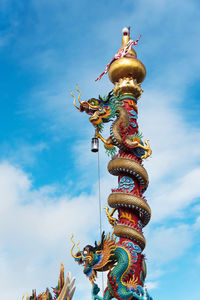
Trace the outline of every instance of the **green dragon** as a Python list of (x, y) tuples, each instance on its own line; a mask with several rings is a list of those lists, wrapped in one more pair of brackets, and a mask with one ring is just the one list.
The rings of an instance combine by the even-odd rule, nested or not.
[[(149, 141), (145, 140), (145, 146), (142, 141), (142, 133), (138, 132), (137, 117), (137, 110), (136, 99), (130, 96), (128, 101), (129, 105), (129, 110), (125, 106), (126, 104), (124, 98), (119, 96), (119, 92), (117, 95), (113, 95), (113, 90), (103, 97), (99, 96), (98, 100), (97, 98), (92, 98), (86, 101), (80, 101), (81, 92), (79, 90), (77, 85), (77, 90), (79, 93), (78, 99), (80, 106), (78, 107), (75, 103), (76, 99), (72, 92), (71, 93), (74, 99), (74, 104), (77, 109), (81, 112), (85, 112), (90, 115), (89, 120), (96, 129), (95, 133), (95, 137), (100, 139), (104, 144), (107, 154), (112, 157), (116, 155), (117, 151), (116, 147), (117, 147), (123, 150), (130, 150), (140, 159), (146, 158), (150, 156), (152, 152), (148, 142)], [(111, 121), (113, 122), (110, 128), (110, 135), (106, 140), (101, 134), (105, 124)]]
[[(126, 241), (123, 243), (116, 242), (116, 238), (113, 238), (113, 234), (106, 236), (103, 231), (101, 242), (97, 244), (96, 241), (94, 247), (90, 245), (85, 246), (81, 252), (80, 250), (75, 254), (72, 253), (76, 243), (72, 240), (73, 246), (71, 250), (71, 254), (79, 264), (84, 265), (84, 274), (89, 277), (92, 284), (92, 300), (108, 300), (110, 299), (127, 300), (135, 299), (140, 300), (152, 300), (145, 288), (138, 284), (138, 280), (134, 271), (135, 263), (137, 260), (137, 255), (141, 250), (139, 246), (135, 245), (131, 242)], [(97, 272), (100, 272), (108, 270), (107, 281), (107, 286), (104, 292), (103, 298), (98, 295), (100, 290), (98, 286), (95, 282), (95, 278), (97, 277)], [(146, 275), (146, 266), (144, 256), (142, 256), (141, 265), (142, 263), (142, 271), (140, 275), (143, 283)]]

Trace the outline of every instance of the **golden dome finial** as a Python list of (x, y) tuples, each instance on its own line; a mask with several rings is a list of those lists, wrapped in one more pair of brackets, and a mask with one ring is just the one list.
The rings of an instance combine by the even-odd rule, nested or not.
[(129, 78), (130, 80), (134, 80), (137, 84), (141, 84), (144, 79), (146, 74), (146, 70), (144, 64), (143, 66), (142, 62), (137, 59), (137, 55), (135, 51), (132, 47), (132, 45), (137, 45), (138, 41), (140, 37), (135, 41), (131, 40), (130, 37), (130, 27), (128, 28), (124, 27), (122, 31), (123, 34), (122, 39), (122, 45), (117, 54), (124, 53), (116, 59), (112, 61), (109, 67), (109, 77), (111, 81), (115, 84), (117, 83), (124, 78)]

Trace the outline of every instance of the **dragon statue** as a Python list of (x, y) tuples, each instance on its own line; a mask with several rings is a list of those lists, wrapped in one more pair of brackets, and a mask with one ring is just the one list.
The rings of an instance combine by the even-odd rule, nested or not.
[[(86, 113), (90, 115), (89, 119), (95, 128), (95, 137), (101, 139), (107, 151), (107, 153), (113, 156), (117, 153), (116, 146), (121, 149), (125, 151), (130, 151), (134, 154), (140, 159), (146, 158), (151, 155), (151, 150), (148, 142), (146, 139), (145, 142), (146, 146), (145, 147), (142, 141), (142, 134), (138, 130), (138, 125), (136, 121), (138, 116), (137, 113), (137, 107), (132, 98), (126, 99), (122, 102), (122, 97), (114, 96), (113, 91), (109, 92), (107, 96), (97, 98), (92, 98), (87, 101), (80, 101), (80, 97), (81, 93), (77, 85), (77, 90), (79, 93), (78, 100), (80, 104), (80, 107), (77, 107), (73, 93), (70, 94), (74, 97), (74, 104), (77, 109), (81, 112), (85, 111)], [(112, 121), (116, 116), (116, 120), (113, 121), (110, 130), (110, 136), (106, 139), (103, 138), (101, 134), (105, 123)]]
[[(74, 240), (71, 253), (75, 260), (79, 263), (84, 265), (84, 272), (89, 278), (92, 284), (92, 300), (98, 299), (107, 300), (115, 298), (121, 300), (125, 299), (152, 300), (148, 293), (144, 284), (146, 273), (145, 255), (141, 252), (145, 249), (145, 239), (143, 235), (143, 229), (149, 222), (151, 215), (151, 210), (143, 194), (147, 188), (149, 182), (147, 173), (143, 165), (143, 160), (150, 156), (152, 152), (149, 145), (148, 140), (142, 141), (142, 134), (138, 128), (138, 114), (137, 103), (142, 93), (141, 84), (145, 77), (146, 73), (145, 66), (137, 58), (137, 54), (131, 45), (136, 45), (138, 40), (134, 43), (130, 38), (130, 31), (126, 27), (123, 31), (122, 46), (104, 72), (99, 76), (98, 81), (102, 76), (102, 74), (109, 73), (109, 77), (114, 86), (113, 90), (106, 96), (82, 101), (80, 99), (81, 94), (77, 86), (79, 106), (75, 103), (76, 97), (71, 93), (74, 99), (74, 105), (80, 112), (84, 112), (89, 115), (89, 120), (95, 128), (95, 138), (99, 139), (103, 142), (107, 152), (111, 157), (108, 167), (108, 171), (113, 175), (118, 176), (118, 186), (114, 188), (108, 198), (108, 205), (112, 208), (111, 212), (106, 206), (106, 214), (109, 222), (113, 229), (113, 233), (106, 236), (102, 234), (101, 242), (97, 243), (93, 246), (89, 245), (85, 246), (82, 251), (78, 248), (77, 253), (73, 253), (75, 245)], [(103, 272), (108, 270), (107, 281), (107, 286), (104, 292), (103, 298), (98, 295), (100, 290), (95, 281), (98, 272)], [(110, 135), (106, 140), (102, 135), (104, 124), (112, 121), (110, 128)], [(113, 216), (117, 212), (119, 216)]]
[[(139, 246), (130, 241), (125, 240), (121, 243), (116, 243), (116, 236), (114, 239), (112, 235), (105, 236), (103, 231), (101, 243), (97, 244), (95, 241), (95, 246), (88, 245), (84, 247), (83, 251), (79, 251), (75, 254), (73, 254), (73, 249), (75, 245), (73, 241), (72, 255), (78, 263), (84, 265), (84, 272), (89, 278), (93, 286), (92, 291), (93, 299), (106, 300), (112, 299), (113, 297), (117, 299), (134, 299), (143, 300), (145, 295), (147, 300), (153, 300), (148, 294), (145, 288), (140, 285), (135, 270), (136, 263), (139, 263), (141, 267), (140, 280), (143, 284), (146, 274), (146, 265), (144, 255), (139, 256), (142, 250)], [(97, 295), (100, 289), (98, 287), (94, 282), (98, 272), (102, 272), (103, 271), (109, 271), (108, 274), (107, 288), (105, 289), (103, 298)]]

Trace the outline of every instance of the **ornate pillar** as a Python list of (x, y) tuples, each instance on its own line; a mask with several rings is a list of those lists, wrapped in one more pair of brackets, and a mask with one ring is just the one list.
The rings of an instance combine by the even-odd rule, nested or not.
[[(84, 247), (83, 251), (78, 251), (75, 255), (71, 252), (75, 260), (84, 265), (84, 272), (89, 278), (93, 285), (92, 294), (94, 299), (101, 299), (108, 300), (113, 298), (118, 299), (136, 299), (140, 300), (151, 299), (144, 286), (144, 282), (146, 275), (146, 269), (145, 258), (142, 252), (145, 247), (145, 239), (143, 235), (143, 229), (149, 221), (151, 216), (151, 211), (143, 194), (148, 186), (148, 175), (143, 165), (143, 160), (152, 154), (147, 140), (143, 143), (142, 138), (142, 134), (139, 130), (137, 119), (138, 115), (137, 103), (143, 91), (140, 86), (144, 79), (147, 71), (141, 61), (137, 59), (137, 55), (131, 45), (137, 45), (138, 40), (134, 41), (130, 39), (130, 30), (124, 27), (121, 47), (110, 63), (107, 65), (105, 70), (96, 80), (100, 80), (105, 73), (109, 73), (109, 77), (114, 86), (113, 90), (109, 93), (107, 97), (92, 98), (87, 101), (80, 101), (80, 93), (78, 99), (81, 107), (75, 106), (82, 112), (84, 111), (90, 115), (89, 121), (95, 126), (95, 137), (102, 140), (107, 152), (112, 158), (108, 165), (108, 171), (113, 175), (118, 176), (118, 186), (114, 188), (108, 198), (108, 205), (112, 208), (111, 212), (107, 206), (106, 211), (109, 223), (113, 226), (113, 232), (111, 237), (103, 234), (101, 243), (97, 244), (95, 241), (95, 246), (88, 245)], [(98, 272), (109, 270), (107, 286), (102, 299), (98, 294), (99, 289), (94, 282)], [(106, 139), (102, 137), (103, 124), (113, 120), (110, 130), (110, 136)], [(113, 234), (120, 239), (114, 239)]]
[[(148, 175), (141, 161), (152, 153), (146, 140), (146, 147), (138, 147), (138, 143), (143, 146), (142, 138), (142, 134), (139, 130), (137, 119), (138, 115), (137, 102), (142, 94), (142, 90), (140, 86), (145, 77), (146, 73), (145, 67), (137, 57), (136, 52), (131, 48), (127, 55), (114, 61), (109, 68), (109, 78), (115, 86), (113, 90), (115, 95), (119, 99), (121, 106), (119, 113), (118, 122), (111, 127), (111, 136), (119, 150), (118, 154), (108, 163), (108, 171), (113, 175), (118, 176), (118, 187), (112, 190), (108, 198), (108, 204), (114, 210), (109, 214), (107, 209), (108, 218), (114, 229), (114, 234), (119, 237), (119, 245), (126, 245), (131, 248), (134, 254), (134, 262), (132, 266), (134, 275), (134, 280), (137, 280), (138, 285), (143, 286), (146, 269), (144, 259), (142, 252), (145, 246), (145, 239), (142, 231), (144, 226), (150, 221), (151, 211), (143, 194), (148, 185)], [(122, 40), (122, 46), (119, 51), (125, 47), (130, 40), (128, 32), (124, 30)], [(118, 214), (118, 219), (113, 219), (113, 213), (117, 210)], [(131, 280), (131, 272), (125, 279), (127, 282)]]

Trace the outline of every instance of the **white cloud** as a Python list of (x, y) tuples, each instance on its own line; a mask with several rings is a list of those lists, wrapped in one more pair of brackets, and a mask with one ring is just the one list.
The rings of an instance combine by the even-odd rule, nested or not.
[[(159, 268), (163, 265), (182, 256), (188, 248), (190, 248), (193, 242), (193, 236), (192, 231), (189, 225), (181, 225), (174, 227), (166, 227), (162, 226), (162, 227), (155, 228), (148, 233), (147, 238), (148, 241), (146, 250), (147, 254), (148, 261), (151, 267), (151, 271), (154, 272), (153, 269)], [(158, 277), (160, 274), (158, 271)]]
[[(63, 259), (67, 270), (75, 271), (76, 267), (70, 254), (71, 243), (70, 238), (73, 232), (77, 243), (80, 238), (83, 246), (90, 241), (87, 233), (94, 234), (98, 225), (98, 219), (96, 216), (94, 205), (96, 196), (80, 195), (72, 199), (68, 199), (67, 195), (63, 195), (57, 198), (50, 187), (44, 187), (41, 192), (33, 189), (32, 184), (27, 175), (22, 170), (11, 165), (7, 162), (0, 163), (0, 188), (1, 192), (0, 221), (0, 260), (1, 264), (0, 273), (0, 280), (4, 288), (2, 296), (5, 299), (12, 299), (18, 297), (27, 290), (35, 287), (39, 290), (44, 289), (48, 286), (52, 286), (52, 282), (56, 283), (57, 279), (60, 261)], [(77, 270), (81, 273), (80, 267), (77, 266)], [(12, 289), (9, 288), (12, 281)], [(38, 278), (37, 274), (40, 274)]]
[[(155, 279), (157, 279), (157, 280), (161, 278), (165, 272), (162, 268), (162, 266), (157, 266), (155, 267), (151, 266), (150, 269), (150, 273), (148, 269), (147, 272), (148, 270), (147, 275), (147, 284), (150, 280), (150, 282), (154, 282)], [(149, 265), (148, 256), (147, 258), (147, 262)]]
[(146, 282), (145, 285), (146, 285), (148, 290), (156, 289), (158, 286), (158, 282), (154, 282), (148, 281), (150, 282)]
[[(60, 262), (63, 259), (66, 271), (71, 271), (73, 276), (77, 276), (77, 294), (81, 293), (83, 297), (90, 298), (90, 282), (82, 272), (82, 268), (71, 259), (70, 251), (72, 244), (70, 240), (71, 234), (74, 233), (76, 242), (81, 241), (80, 248), (89, 243), (93, 244), (95, 240), (91, 240), (91, 236), (98, 240), (99, 236), (99, 226), (97, 184), (93, 189), (92, 195), (83, 194), (71, 199), (66, 195), (56, 196), (56, 186), (43, 186), (39, 190), (35, 190), (29, 176), (18, 167), (16, 167), (5, 161), (0, 164), (0, 186), (2, 202), (0, 208), (0, 280), (4, 289), (1, 294), (4, 299), (17, 299), (26, 292), (31, 293), (32, 288), (37, 288), (38, 293), (48, 287), (56, 285), (59, 272)], [(105, 201), (113, 182), (103, 178), (101, 181), (104, 188), (102, 192), (102, 214), (104, 213), (103, 208)], [(101, 288), (101, 276), (99, 275), (98, 283)], [(12, 282), (12, 289), (10, 289), (10, 282)]]
[(161, 186), (157, 191), (153, 193), (151, 203), (152, 210), (153, 212), (152, 217), (152, 221), (157, 222), (167, 217), (177, 217), (180, 212), (181, 212), (193, 202), (200, 196), (200, 188), (198, 184), (200, 173), (200, 168), (196, 168), (191, 171), (185, 174), (179, 179), (175, 179), (171, 182), (165, 184), (161, 184)]

